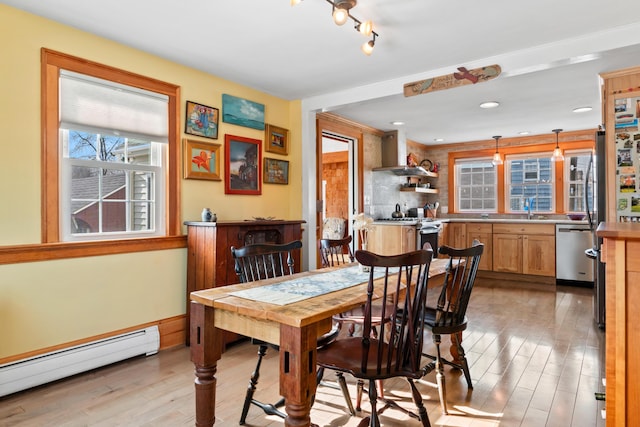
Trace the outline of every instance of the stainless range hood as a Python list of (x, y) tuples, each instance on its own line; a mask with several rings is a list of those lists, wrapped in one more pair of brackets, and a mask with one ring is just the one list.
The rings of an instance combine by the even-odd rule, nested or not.
[(407, 157), (406, 138), (403, 130), (393, 130), (385, 133), (382, 137), (382, 167), (373, 168), (373, 171), (390, 171), (399, 176), (436, 176), (421, 166), (411, 167), (407, 165)]

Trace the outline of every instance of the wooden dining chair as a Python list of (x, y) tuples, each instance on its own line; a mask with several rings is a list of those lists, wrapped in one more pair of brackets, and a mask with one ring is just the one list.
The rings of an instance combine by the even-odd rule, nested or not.
[[(376, 381), (397, 377), (406, 378), (410, 385), (414, 402), (419, 411), (417, 415), (423, 426), (430, 426), (428, 415), (414, 381), (424, 376), (424, 365), (421, 361), (429, 268), (434, 253), (430, 250), (419, 250), (413, 252), (390, 256), (384, 256), (365, 251), (357, 251), (355, 257), (362, 265), (370, 267), (366, 302), (364, 308), (363, 333), (358, 336), (339, 337), (333, 342), (317, 351), (317, 364), (324, 368), (348, 373), (357, 378), (368, 382), (368, 392), (371, 405), (371, 414), (368, 421), (370, 426), (380, 426), (379, 413), (377, 409), (378, 394)], [(380, 323), (377, 337), (373, 336), (374, 315), (373, 310), (379, 299), (395, 301), (393, 305), (382, 304), (382, 317), (389, 317), (392, 321)], [(384, 400), (385, 404), (381, 411), (390, 406), (402, 409), (391, 400)]]
[(354, 262), (355, 259), (351, 249), (352, 236), (350, 235), (345, 238), (335, 239), (326, 238), (320, 239), (319, 244), (322, 267), (332, 267)]
[[(260, 280), (294, 274), (294, 266), (293, 251), (302, 249), (302, 242), (297, 240), (283, 244), (257, 244), (247, 245), (241, 248), (231, 247), (231, 252), (234, 260), (236, 273), (241, 283)], [(251, 338), (252, 343), (258, 345), (258, 358), (256, 366), (251, 376), (244, 401), (239, 424), (244, 425), (251, 404), (259, 407), (268, 415), (275, 415), (285, 419), (286, 415), (278, 409), (284, 405), (284, 398), (275, 403), (264, 403), (254, 398), (260, 374), (261, 364), (269, 346), (279, 350), (278, 346), (267, 343), (263, 341)], [(318, 346), (321, 347), (335, 340), (341, 330), (336, 325), (330, 332), (318, 338)], [(351, 406), (351, 400), (347, 390), (345, 381), (343, 392), (347, 403)]]
[[(436, 349), (436, 355), (423, 354), (434, 362), (440, 401), (443, 414), (448, 414), (446, 398), (446, 386), (443, 365), (446, 364), (463, 371), (468, 387), (473, 388), (468, 364), (462, 344), (462, 332), (467, 329), (468, 320), (466, 316), (466, 312), (476, 277), (484, 245), (476, 239), (469, 248), (459, 249), (446, 246), (439, 247), (439, 254), (449, 257), (443, 284), (436, 307), (427, 307), (424, 320), (431, 332)], [(449, 335), (457, 352), (457, 360), (450, 360), (442, 357), (440, 346), (442, 335)]]

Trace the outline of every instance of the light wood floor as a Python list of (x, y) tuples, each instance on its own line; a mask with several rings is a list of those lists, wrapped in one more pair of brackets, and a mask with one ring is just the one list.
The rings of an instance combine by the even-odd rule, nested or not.
[[(594, 326), (592, 318), (592, 290), (582, 288), (558, 287), (555, 292), (543, 287), (527, 286), (517, 282), (496, 284), (483, 280), (476, 284), (468, 312), (470, 323), (464, 342), (470, 364), (474, 388), (468, 391), (461, 372), (446, 368), (447, 392), (451, 415), (441, 416), (434, 374), (429, 374), (419, 385), (433, 426), (468, 427), (554, 426), (573, 427), (605, 426), (599, 412), (605, 405), (594, 400), (594, 392), (603, 390), (601, 379), (604, 374), (604, 333)], [(190, 361), (188, 348), (178, 348), (147, 357), (137, 358), (0, 399), (0, 426), (194, 426), (194, 410), (193, 366)], [(220, 362), (218, 371), (217, 418), (216, 426), (233, 426), (237, 424), (247, 382), (254, 365), (256, 348), (244, 341), (230, 348)], [(312, 413), (312, 421), (320, 426), (356, 426), (361, 418), (349, 416), (344, 409), (344, 401), (340, 391), (321, 385)], [(278, 366), (276, 353), (271, 351), (263, 365), (258, 397), (276, 399)], [(399, 381), (386, 381), (385, 393), (409, 408), (413, 408), (406, 383)], [(395, 410), (387, 410), (381, 419), (384, 426), (419, 426), (418, 422)], [(255, 405), (249, 412), (248, 426), (283, 426), (282, 419), (265, 416)], [(363, 415), (369, 408), (365, 397)]]

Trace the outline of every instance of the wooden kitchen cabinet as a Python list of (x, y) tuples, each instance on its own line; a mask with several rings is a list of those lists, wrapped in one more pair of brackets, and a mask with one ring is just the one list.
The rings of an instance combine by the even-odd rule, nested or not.
[(463, 248), (467, 247), (467, 224), (460, 222), (450, 222), (448, 226), (447, 235), (447, 245), (451, 247), (458, 248)]
[(484, 249), (480, 261), (479, 268), (480, 270), (491, 271), (493, 264), (493, 251), (492, 249), (493, 243), (492, 239), (493, 227), (491, 223), (466, 223), (466, 229), (467, 247), (472, 246), (473, 241), (477, 239), (479, 241), (484, 244)]
[(495, 223), (493, 227), (493, 271), (555, 277), (555, 228), (553, 224), (505, 224)]
[(494, 232), (492, 236), (493, 250), (493, 271), (515, 273), (521, 274), (523, 261), (522, 236), (521, 234), (508, 234), (496, 233)]
[(393, 255), (412, 251), (416, 250), (416, 226), (392, 224), (374, 224), (368, 235), (368, 239), (367, 250), (382, 255)]
[(605, 295), (606, 305), (606, 329), (605, 334), (606, 362), (606, 427), (640, 427), (640, 358), (638, 354), (640, 347), (640, 322), (638, 322), (638, 308), (640, 301), (640, 228), (637, 223), (612, 223), (608, 222), (598, 225), (597, 235), (603, 238), (601, 249), (601, 258), (606, 265), (606, 291)]

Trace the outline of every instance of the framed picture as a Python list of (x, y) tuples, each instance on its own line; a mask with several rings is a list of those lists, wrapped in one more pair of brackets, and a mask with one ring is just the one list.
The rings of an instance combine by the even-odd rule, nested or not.
[(183, 142), (184, 176), (187, 179), (221, 180), (220, 173), (220, 152), (221, 144), (208, 143), (184, 139)]
[(223, 122), (234, 124), (255, 129), (262, 130), (265, 128), (264, 118), (265, 116), (265, 106), (255, 102), (240, 98), (231, 95), (223, 94), (222, 97)]
[(265, 131), (265, 151), (274, 153), (279, 154), (288, 155), (289, 135), (289, 131), (283, 128), (268, 124), (266, 124)]
[(186, 108), (185, 133), (213, 139), (218, 139), (219, 109), (188, 101), (187, 100)]
[(261, 179), (260, 181), (262, 161), (261, 154), (262, 146), (262, 141), (243, 137), (225, 134), (225, 194), (261, 195)]
[(265, 158), (264, 161), (263, 175), (263, 179), (264, 183), (277, 184), (288, 184), (289, 168), (289, 163), (288, 161), (269, 158)]

